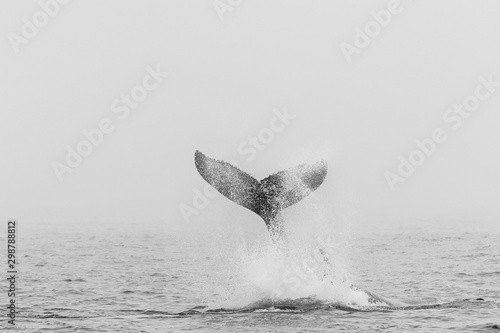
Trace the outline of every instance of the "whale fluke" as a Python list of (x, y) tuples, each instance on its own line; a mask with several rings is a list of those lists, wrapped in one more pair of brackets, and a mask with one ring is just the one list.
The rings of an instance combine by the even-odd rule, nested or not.
[(259, 181), (231, 164), (208, 157), (199, 151), (195, 151), (195, 164), (198, 171), (205, 180), (228, 199), (256, 213), (264, 220), (273, 240), (278, 238), (282, 226), (281, 211), (305, 198), (322, 184), (327, 174), (327, 164), (325, 160), (310, 164), (303, 164), (281, 171)]

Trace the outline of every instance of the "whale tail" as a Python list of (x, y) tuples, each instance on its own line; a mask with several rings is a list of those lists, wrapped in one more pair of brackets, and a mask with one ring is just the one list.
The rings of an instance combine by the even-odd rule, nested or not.
[(280, 211), (302, 200), (319, 187), (325, 179), (327, 171), (327, 164), (325, 160), (310, 164), (303, 164), (281, 171), (259, 181), (231, 164), (208, 157), (199, 151), (195, 151), (195, 164), (198, 171), (203, 178), (219, 192), (232, 201), (258, 214), (265, 222), (271, 234), (278, 232), (281, 228)]

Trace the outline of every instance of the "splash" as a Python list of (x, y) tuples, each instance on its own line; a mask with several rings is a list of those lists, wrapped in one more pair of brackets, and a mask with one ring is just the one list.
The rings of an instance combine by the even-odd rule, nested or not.
[(332, 236), (317, 236), (291, 233), (288, 229), (286, 243), (278, 244), (273, 244), (267, 239), (261, 240), (246, 250), (241, 247), (234, 251), (232, 260), (233, 266), (225, 287), (218, 298), (210, 300), (209, 308), (242, 309), (259, 305), (288, 304), (297, 305), (298, 300), (308, 299), (316, 302), (341, 304), (350, 307), (374, 305), (373, 297), (361, 289), (355, 287), (349, 273), (345, 250), (346, 244), (340, 237)]

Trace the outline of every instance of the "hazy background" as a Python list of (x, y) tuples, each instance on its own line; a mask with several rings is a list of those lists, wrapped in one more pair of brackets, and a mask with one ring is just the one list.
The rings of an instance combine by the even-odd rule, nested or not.
[[(448, 131), (448, 139), (407, 181), (391, 193), (383, 172), (396, 170), (399, 155), (407, 156), (415, 147), (414, 140), (429, 137), (434, 127), (444, 127), (442, 117), (445, 110), (474, 92), (480, 75), (500, 80), (500, 4), (496, 1), (401, 1), (403, 11), (348, 64), (340, 49), (340, 42), (353, 43), (354, 30), (372, 20), (369, 12), (387, 8), (388, 1), (244, 1), (220, 19), (211, 1), (76, 1), (62, 6), (56, 16), (15, 54), (7, 36), (10, 31), (20, 35), (23, 15), (29, 18), (41, 8), (36, 1), (8, 1), (0, 2), (0, 217), (36, 222), (44, 220), (65, 221), (99, 220), (104, 226), (110, 220), (159, 221), (172, 228), (186, 226), (178, 207), (182, 203), (192, 206), (194, 188), (203, 189), (204, 182), (194, 167), (193, 156), (196, 148), (218, 159), (239, 161), (240, 167), (259, 179), (295, 164), (322, 158), (329, 160), (329, 176), (316, 195), (343, 214), (352, 214), (354, 223), (365, 225), (412, 219), (446, 223), (456, 220), (473, 221), (471, 228), (497, 226), (500, 222), (498, 203), (500, 196), (500, 89), (455, 131)], [(113, 120), (116, 129), (60, 183), (50, 165), (54, 161), (64, 162), (67, 144), (74, 148), (83, 137), (81, 130), (95, 128), (105, 116)], [(111, 110), (111, 102), (142, 82), (147, 66), (157, 66), (171, 75), (122, 121)], [(238, 152), (237, 146), (250, 135), (255, 135), (270, 123), (273, 108), (285, 108), (296, 117), (251, 162)], [(224, 215), (225, 209), (251, 214), (219, 197), (190, 221), (192, 226)]]

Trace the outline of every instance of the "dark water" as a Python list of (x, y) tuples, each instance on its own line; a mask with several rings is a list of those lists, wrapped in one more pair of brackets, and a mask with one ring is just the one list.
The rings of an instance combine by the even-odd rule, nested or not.
[[(337, 275), (326, 282), (318, 272), (322, 263), (307, 262), (315, 251), (317, 237), (308, 242), (304, 241), (285, 257), (266, 245), (265, 234), (226, 234), (203, 232), (174, 232), (166, 228), (136, 226), (126, 228), (87, 226), (75, 222), (74, 227), (59, 227), (48, 224), (23, 226), (20, 231), (20, 272), (18, 301), (19, 307), (16, 330), (35, 332), (173, 332), (187, 330), (245, 332), (312, 332), (325, 330), (416, 332), (500, 332), (500, 233), (480, 231), (475, 232), (451, 229), (427, 232), (421, 230), (379, 231), (375, 233), (356, 234), (347, 241), (338, 235), (329, 239), (331, 266)], [(389, 304), (367, 302), (366, 294), (350, 289), (351, 283), (381, 295)]]

